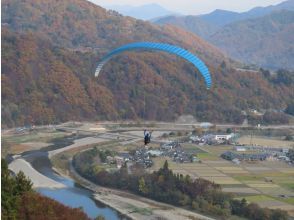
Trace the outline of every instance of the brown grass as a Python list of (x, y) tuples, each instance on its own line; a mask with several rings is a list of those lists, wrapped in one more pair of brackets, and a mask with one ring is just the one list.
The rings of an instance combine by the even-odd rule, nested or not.
[(240, 138), (239, 137), (238, 142), (241, 144), (249, 145), (252, 142), (253, 145), (258, 145), (266, 147), (289, 147), (294, 146), (294, 142), (281, 140), (276, 139), (272, 139), (264, 137), (259, 137), (253, 136), (251, 142), (251, 137), (249, 136), (244, 136)]

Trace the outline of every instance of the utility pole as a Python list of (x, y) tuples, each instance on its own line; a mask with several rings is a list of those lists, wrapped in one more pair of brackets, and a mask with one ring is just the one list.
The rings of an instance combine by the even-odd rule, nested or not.
[(250, 142), (251, 148), (253, 145), (253, 129), (251, 132)]
[(145, 92), (145, 88), (144, 90), (144, 107), (143, 118), (145, 124), (146, 122), (146, 101)]

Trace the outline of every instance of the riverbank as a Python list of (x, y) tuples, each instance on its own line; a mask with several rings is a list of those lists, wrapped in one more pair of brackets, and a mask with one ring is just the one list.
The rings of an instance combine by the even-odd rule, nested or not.
[(16, 159), (11, 162), (8, 167), (12, 171), (16, 174), (20, 171), (24, 172), (24, 174), (28, 177), (29, 177), (33, 184), (33, 187), (36, 188), (64, 188), (67, 186), (54, 180), (50, 178), (49, 178), (35, 170), (31, 165), (31, 164), (23, 159), (19, 158), (20, 159)]
[(94, 197), (96, 200), (108, 206), (113, 208), (124, 215), (132, 219), (137, 220), (163, 219), (176, 220), (181, 219), (204, 220), (213, 220), (213, 218), (207, 217), (203, 215), (187, 210), (170, 205), (162, 203), (149, 199), (130, 193), (123, 191), (108, 188), (99, 186), (93, 183), (79, 175), (75, 170), (70, 161), (70, 173), (72, 177), (76, 180), (82, 185), (91, 191), (95, 192)]

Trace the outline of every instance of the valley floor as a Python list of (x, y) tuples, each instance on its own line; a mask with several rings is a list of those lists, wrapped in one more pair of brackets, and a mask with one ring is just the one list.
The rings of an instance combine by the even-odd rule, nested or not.
[[(92, 136), (75, 140), (73, 144), (54, 150), (48, 152), (52, 163), (60, 175), (66, 175), (72, 177), (83, 186), (95, 192), (93, 197), (97, 200), (115, 209), (121, 213), (133, 219), (212, 219), (188, 210), (161, 203), (123, 191), (102, 187), (96, 185), (78, 175), (68, 161), (75, 153), (91, 148), (93, 145), (117, 151), (123, 151), (133, 149), (141, 144), (142, 127), (120, 129), (114, 132), (97, 132), (92, 133), (92, 130), (96, 130), (101, 127), (93, 124), (85, 124), (82, 126), (75, 127), (71, 126), (59, 126), (69, 133), (57, 132), (53, 132), (49, 133), (43, 132), (30, 133), (21, 135), (5, 136), (7, 142), (12, 143), (7, 147), (12, 153), (17, 154), (27, 151), (41, 148), (48, 145), (53, 137), (62, 137), (73, 132), (77, 132), (90, 134)], [(258, 203), (261, 207), (278, 208), (288, 211), (291, 216), (293, 216), (293, 180), (294, 176), (293, 167), (278, 161), (267, 161), (255, 163), (244, 163), (237, 165), (220, 158), (220, 154), (225, 151), (232, 150), (232, 146), (197, 146), (189, 143), (183, 145), (184, 150), (197, 150), (197, 156), (201, 159), (202, 163), (185, 164), (179, 164), (169, 160), (169, 167), (176, 173), (187, 174), (195, 178), (199, 177), (210, 180), (222, 185), (224, 191), (236, 193), (239, 198), (245, 197), (248, 201)], [(21, 158), (14, 158), (14, 161), (8, 167), (15, 172), (22, 170), (31, 178), (36, 187), (61, 187), (45, 176), (41, 177), (37, 171), (27, 162)], [(163, 124), (160, 128), (155, 127), (153, 143), (152, 147), (156, 147), (163, 140), (156, 138), (168, 130), (172, 130), (171, 126)], [(167, 158), (163, 157), (154, 158), (154, 165), (147, 171), (151, 172), (160, 168)], [(104, 126), (112, 130), (115, 125), (105, 124)], [(179, 130), (183, 130), (183, 125), (173, 128)], [(278, 145), (289, 144), (289, 142), (281, 141)], [(46, 143), (46, 145), (40, 145), (40, 141)], [(253, 140), (262, 140), (257, 137)], [(283, 198), (279, 195), (286, 195)], [(47, 138), (50, 134), (50, 140)]]
[(95, 192), (94, 197), (97, 200), (115, 209), (121, 213), (133, 219), (143, 220), (156, 219), (165, 219), (176, 220), (180, 219), (209, 220), (214, 219), (203, 215), (190, 211), (170, 205), (158, 202), (136, 195), (123, 191), (98, 186), (94, 184), (82, 177), (74, 170), (73, 166), (71, 166), (70, 171), (71, 175), (79, 182), (84, 186), (91, 190)]

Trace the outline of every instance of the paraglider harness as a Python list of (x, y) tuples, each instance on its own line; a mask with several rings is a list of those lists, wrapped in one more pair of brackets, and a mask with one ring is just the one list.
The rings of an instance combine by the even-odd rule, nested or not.
[(147, 132), (145, 129), (144, 131), (144, 143), (146, 146), (149, 142), (150, 144), (151, 138), (151, 136), (152, 132)]

